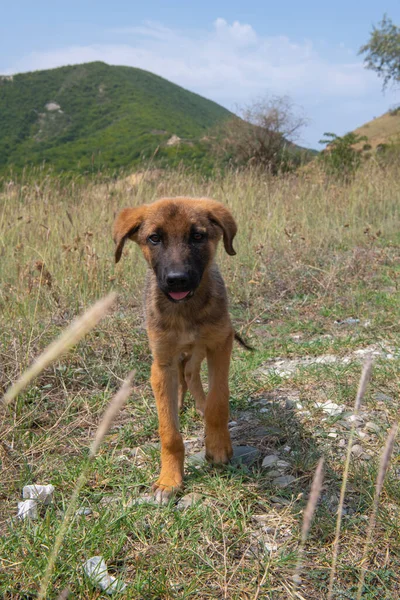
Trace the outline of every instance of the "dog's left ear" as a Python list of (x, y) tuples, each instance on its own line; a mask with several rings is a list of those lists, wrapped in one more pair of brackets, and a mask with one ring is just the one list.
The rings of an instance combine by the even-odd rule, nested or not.
[(127, 239), (130, 239), (136, 241), (137, 234), (141, 225), (144, 221), (147, 207), (143, 205), (138, 207), (123, 209), (118, 215), (114, 223), (113, 230), (113, 238), (116, 245), (115, 254), (115, 262), (118, 263), (121, 257), (124, 245)]
[(209, 209), (208, 207), (210, 221), (218, 226), (222, 229), (224, 246), (227, 253), (232, 256), (237, 255), (232, 244), (234, 238), (237, 232), (237, 225), (229, 209), (219, 202), (213, 201), (209, 201)]

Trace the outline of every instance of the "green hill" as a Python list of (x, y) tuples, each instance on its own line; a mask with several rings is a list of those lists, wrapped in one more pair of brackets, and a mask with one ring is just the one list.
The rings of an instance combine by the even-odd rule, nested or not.
[[(201, 162), (209, 160), (206, 146), (199, 141), (211, 127), (232, 114), (219, 105), (151, 73), (136, 68), (115, 66), (95, 62), (86, 64), (0, 77), (0, 173), (12, 166), (17, 172), (29, 165), (49, 164), (56, 170), (83, 172), (134, 166), (151, 157), (159, 145), (158, 160), (163, 159), (170, 164), (184, 158)], [(186, 140), (184, 144), (168, 146), (167, 142), (173, 135)]]

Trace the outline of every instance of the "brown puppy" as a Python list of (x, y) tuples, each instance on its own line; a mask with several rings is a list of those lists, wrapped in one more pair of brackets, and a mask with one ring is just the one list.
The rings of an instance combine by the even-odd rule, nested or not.
[[(185, 394), (188, 388), (195, 400), (197, 410), (205, 417), (205, 436), (206, 458), (216, 463), (227, 463), (233, 454), (228, 428), (229, 408), (228, 372), (234, 333), (228, 312), (225, 285), (214, 260), (217, 244), (222, 236), (226, 252), (231, 255), (235, 254), (232, 244), (237, 228), (230, 211), (223, 205), (212, 199), (163, 198), (152, 204), (122, 210), (114, 222), (115, 260), (119, 262), (126, 239), (130, 239), (138, 243), (149, 266), (145, 294), (146, 325), (153, 358), (151, 382), (157, 405), (161, 443), (161, 473), (153, 488), (160, 502), (182, 486), (184, 463), (184, 445), (179, 429), (178, 410), (182, 407)], [(200, 379), (200, 365), (207, 357), (209, 389), (206, 397)]]

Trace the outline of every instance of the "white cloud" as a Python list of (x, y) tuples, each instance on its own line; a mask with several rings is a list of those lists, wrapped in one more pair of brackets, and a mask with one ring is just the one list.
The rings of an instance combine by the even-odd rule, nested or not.
[(395, 96), (381, 97), (380, 82), (372, 72), (366, 70), (354, 54), (344, 53), (339, 42), (337, 48), (337, 60), (327, 59), (310, 40), (295, 42), (284, 36), (261, 37), (250, 24), (243, 24), (237, 21), (230, 24), (223, 18), (217, 18), (209, 30), (179, 31), (168, 28), (159, 23), (147, 22), (139, 26), (116, 29), (109, 33), (116, 37), (115, 43), (67, 47), (47, 52), (33, 53), (24, 57), (8, 71), (13, 72), (50, 68), (58, 66), (99, 60), (112, 64), (135, 66), (154, 72), (176, 83), (221, 103), (230, 108), (265, 94), (289, 94), (296, 103), (302, 106), (314, 123), (306, 134), (306, 141), (314, 145), (325, 129), (341, 133), (360, 124), (374, 115), (386, 110)]

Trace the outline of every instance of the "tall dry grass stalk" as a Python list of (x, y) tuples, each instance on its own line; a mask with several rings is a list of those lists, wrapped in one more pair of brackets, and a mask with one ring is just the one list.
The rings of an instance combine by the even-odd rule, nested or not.
[(75, 510), (80, 492), (87, 479), (89, 469), (105, 436), (116, 416), (128, 398), (132, 390), (131, 384), (135, 372), (131, 372), (128, 376), (119, 390), (112, 399), (107, 408), (100, 422), (91, 445), (87, 461), (77, 481), (55, 540), (54, 545), (49, 557), (46, 569), (41, 584), (38, 596), (38, 600), (45, 600), (49, 583), (59, 551)]
[(395, 439), (398, 431), (398, 425), (397, 423), (392, 426), (390, 431), (383, 451), (381, 456), (380, 465), (377, 477), (372, 512), (369, 521), (361, 565), (362, 564), (361, 574), (358, 587), (356, 600), (360, 600), (362, 594), (367, 566), (368, 554), (372, 538), (374, 527), (375, 529), (377, 511), (385, 477), (388, 470), (394, 446)]
[(300, 574), (302, 569), (304, 552), (305, 545), (317, 504), (321, 491), (323, 479), (323, 472), (324, 458), (322, 457), (319, 461), (312, 482), (310, 494), (303, 516), (303, 520), (301, 534), (301, 540), (298, 554), (298, 558), (293, 578), (296, 589), (301, 582)]
[(79, 341), (105, 316), (117, 297), (116, 293), (112, 292), (89, 308), (83, 315), (74, 320), (68, 328), (51, 344), (43, 352), (34, 362), (8, 390), (1, 400), (1, 405), (6, 408), (28, 384), (47, 367)]
[[(332, 600), (333, 587), (337, 564), (340, 534), (344, 501), (348, 478), (353, 443), (355, 431), (355, 421), (353, 420), (350, 432), (348, 445), (340, 494), (337, 516), (335, 535), (333, 546), (333, 553), (327, 600)], [(372, 357), (367, 357), (363, 367), (355, 402), (354, 409), (354, 416), (358, 416), (362, 400), (365, 394), (366, 388), (372, 372)]]

